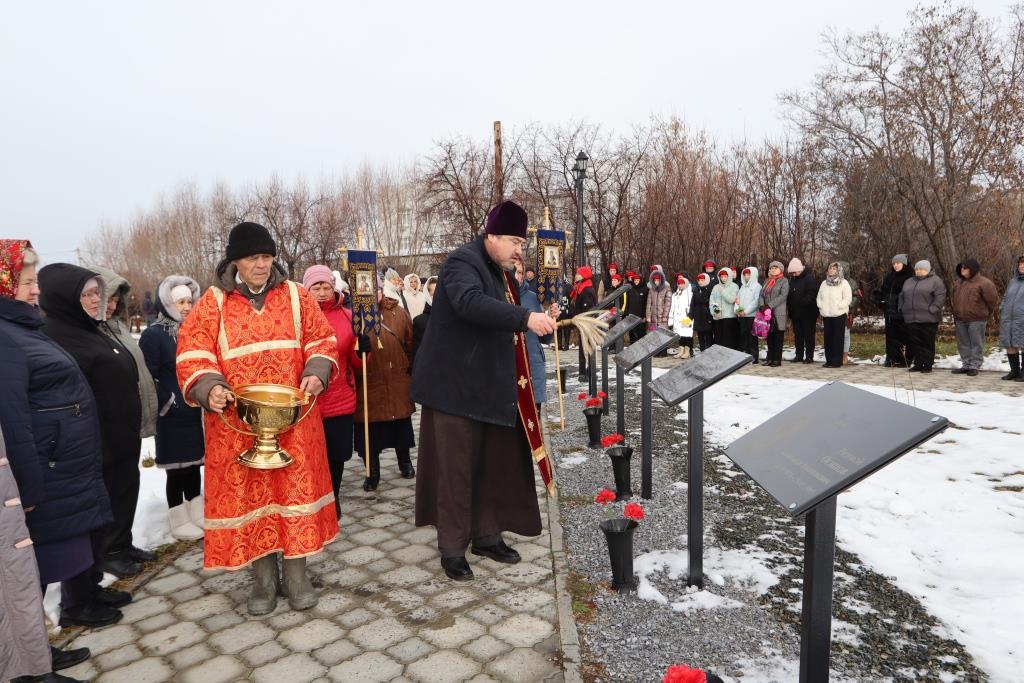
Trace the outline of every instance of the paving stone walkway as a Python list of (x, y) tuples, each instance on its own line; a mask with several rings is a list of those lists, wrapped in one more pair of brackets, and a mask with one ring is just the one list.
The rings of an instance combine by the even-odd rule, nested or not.
[(571, 665), (563, 673), (563, 661), (578, 658), (575, 627), (565, 599), (560, 622), (555, 563), (564, 563), (556, 504), (551, 506), (538, 485), (544, 531), (537, 539), (508, 538), (524, 560), (514, 566), (468, 555), (477, 579), (466, 583), (453, 583), (441, 572), (434, 529), (413, 526), (414, 480), (401, 480), (392, 452), (382, 458), (382, 481), (377, 494), (364, 494), (357, 459), (352, 460), (344, 476), (342, 537), (309, 561), (315, 584), (322, 589), (318, 607), (304, 612), (291, 611), (284, 598), (272, 614), (256, 618), (246, 615), (245, 603), (250, 583), (250, 571), (210, 572), (202, 570), (202, 547), (191, 548), (136, 592), (120, 624), (78, 635), (68, 647), (90, 647), (93, 659), (64, 674), (101, 683), (146, 683), (172, 680), (187, 683), (214, 683), (247, 680), (269, 683), (319, 682), (578, 681)]

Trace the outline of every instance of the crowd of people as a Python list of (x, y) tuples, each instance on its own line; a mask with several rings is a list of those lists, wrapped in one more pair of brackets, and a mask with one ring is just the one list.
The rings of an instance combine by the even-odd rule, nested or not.
[[(688, 272), (676, 272), (671, 286), (662, 265), (651, 265), (645, 274), (630, 270), (623, 275), (616, 263), (608, 264), (604, 277), (597, 281), (590, 266), (578, 268), (563, 307), (569, 317), (591, 309), (597, 301), (627, 283), (633, 286), (614, 303), (618, 309), (645, 321), (630, 333), (629, 342), (635, 342), (648, 331), (659, 327), (670, 329), (680, 337), (679, 348), (666, 352), (684, 359), (693, 355), (695, 338), (700, 352), (715, 344), (751, 354), (753, 362), (780, 368), (786, 327), (790, 328), (795, 352), (789, 363), (814, 363), (819, 325), (822, 331), (824, 367), (839, 368), (848, 364), (854, 314), (866, 295), (852, 275), (848, 261), (829, 262), (820, 281), (798, 257), (786, 263), (772, 260), (763, 282), (755, 265), (745, 267), (719, 266), (712, 258), (703, 263), (695, 281)], [(975, 377), (982, 367), (987, 327), (999, 313), (999, 343), (1007, 351), (1011, 371), (1002, 379), (1024, 381), (1021, 364), (1021, 346), (1024, 341), (1024, 256), (1018, 263), (1001, 298), (993, 281), (981, 273), (980, 263), (970, 257), (955, 267), (958, 279), (950, 295), (928, 260), (918, 260), (911, 270), (907, 254), (897, 254), (874, 296), (883, 314), (886, 349), (883, 365), (926, 373), (933, 371), (937, 335), (947, 310), (952, 317), (961, 364), (951, 372)], [(560, 330), (557, 342), (562, 350), (571, 347), (572, 339)], [(526, 285), (536, 291), (535, 271), (526, 268)], [(585, 358), (581, 363), (581, 376), (586, 376)]]
[[(0, 240), (0, 484), (3, 575), (11, 578), (0, 597), (0, 679), (70, 681), (55, 672), (87, 659), (87, 649), (64, 651), (47, 647), (41, 603), (47, 585), (60, 583), (60, 625), (98, 627), (118, 622), (132, 595), (100, 586), (104, 574), (131, 578), (156, 556), (133, 543), (132, 531), (140, 488), (139, 463), (142, 439), (155, 436), (157, 466), (165, 472), (169, 528), (176, 539), (204, 541), (204, 566), (211, 569), (253, 568), (254, 582), (246, 607), (253, 616), (272, 612), (281, 593), (294, 609), (310, 609), (319, 599), (306, 571), (306, 559), (337, 536), (342, 515), (339, 492), (345, 465), (356, 452), (365, 464), (363, 490), (379, 488), (382, 452), (393, 449), (402, 478), (417, 478), (416, 524), (437, 526), (442, 568), (454, 581), (473, 578), (464, 551), (514, 564), (520, 557), (501, 537), (504, 530), (532, 536), (540, 532), (532, 466), (551, 477), (537, 415), (546, 398), (545, 344), (570, 345), (555, 320), (590, 310), (602, 298), (629, 282), (613, 306), (646, 321), (631, 334), (631, 343), (657, 327), (672, 329), (682, 340), (670, 353), (686, 359), (715, 344), (753, 355), (753, 362), (780, 367), (784, 334), (791, 321), (797, 363), (813, 363), (819, 317), (823, 328), (825, 367), (840, 368), (848, 361), (852, 313), (865, 295), (844, 261), (830, 262), (819, 280), (799, 258), (770, 262), (763, 282), (755, 265), (737, 268), (707, 260), (694, 280), (684, 271), (669, 278), (661, 265), (624, 273), (613, 263), (599, 280), (589, 266), (579, 267), (561, 302), (540, 301), (536, 269), (524, 266), (526, 212), (509, 201), (492, 210), (483, 236), (449, 256), (438, 275), (425, 278), (387, 268), (378, 275), (378, 325), (354, 331), (350, 288), (338, 272), (321, 263), (305, 269), (300, 284), (289, 280), (276, 259), (276, 244), (265, 227), (245, 222), (233, 227), (213, 285), (203, 293), (194, 274), (170, 274), (139, 303), (126, 279), (109, 269), (57, 263), (42, 267), (28, 240)], [(948, 291), (928, 262), (897, 254), (876, 295), (884, 316), (887, 366), (931, 373)], [(1002, 298), (974, 258), (962, 261), (950, 302), (962, 364), (954, 373), (976, 376), (982, 365), (986, 327), (997, 311), (1011, 370), (1003, 379), (1024, 381), (1024, 261), (1021, 256)], [(318, 397), (318, 419), (305, 420), (279, 437), (294, 461), (280, 470), (251, 469), (236, 461), (253, 440), (227, 421), (234, 388), (254, 383), (281, 383)], [(417, 441), (411, 418), (421, 405), (419, 476), (410, 458)]]

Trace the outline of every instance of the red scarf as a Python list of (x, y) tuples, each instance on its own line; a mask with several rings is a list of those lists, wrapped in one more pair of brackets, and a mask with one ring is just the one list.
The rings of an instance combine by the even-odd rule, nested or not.
[(766, 292), (771, 290), (778, 281), (782, 279), (781, 273), (779, 276), (773, 278), (769, 278), (764, 287), (764, 289)]
[[(525, 332), (518, 332), (514, 334), (517, 384), (517, 404), (520, 420), (528, 440), (532, 455), (549, 494), (553, 494), (555, 488), (552, 468), (544, 442), (541, 423), (534, 398), (529, 360)], [(520, 305), (518, 286), (512, 274), (505, 272), (506, 300), (513, 305)]]
[(593, 287), (592, 279), (588, 278), (589, 279), (584, 279), (579, 282), (575, 284), (569, 296), (573, 299), (577, 298), (582, 292), (585, 289), (589, 287)]

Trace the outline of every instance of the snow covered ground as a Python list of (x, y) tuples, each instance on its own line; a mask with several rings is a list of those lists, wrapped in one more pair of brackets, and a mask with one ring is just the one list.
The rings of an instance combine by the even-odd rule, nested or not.
[[(942, 634), (962, 642), (993, 681), (1019, 681), (1024, 652), (1024, 498), (1024, 437), (1024, 399), (984, 392), (896, 392), (890, 387), (860, 386), (866, 390), (948, 417), (955, 426), (838, 497), (837, 542), (919, 600), (944, 625)], [(821, 382), (733, 375), (705, 394), (706, 429), (709, 439), (724, 446), (819, 387)], [(636, 558), (642, 597), (660, 602), (667, 600), (646, 579), (652, 571), (686, 572), (685, 552), (672, 549)], [(764, 567), (738, 564), (725, 556), (704, 562), (714, 585), (724, 579), (766, 582)], [(681, 611), (703, 607), (728, 607), (693, 598), (670, 606)]]

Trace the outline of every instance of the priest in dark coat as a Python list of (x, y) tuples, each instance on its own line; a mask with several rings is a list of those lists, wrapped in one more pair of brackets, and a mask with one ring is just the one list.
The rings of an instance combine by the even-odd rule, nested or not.
[(540, 421), (534, 404), (525, 334), (528, 329), (543, 337), (555, 331), (558, 306), (537, 314), (520, 305), (516, 283), (512, 275), (526, 243), (527, 213), (516, 204), (507, 200), (490, 210), (483, 235), (450, 254), (440, 270), (428, 327), (413, 368), (412, 399), (422, 405), (416, 493), (416, 526), (436, 526), (442, 566), (448, 576), (457, 582), (474, 578), (464, 553), (469, 546), (474, 554), (512, 565), (520, 560), (519, 554), (504, 542), (502, 531), (536, 537), (542, 530), (533, 469), (535, 462), (550, 491), (553, 487), (552, 468), (544, 446)]

